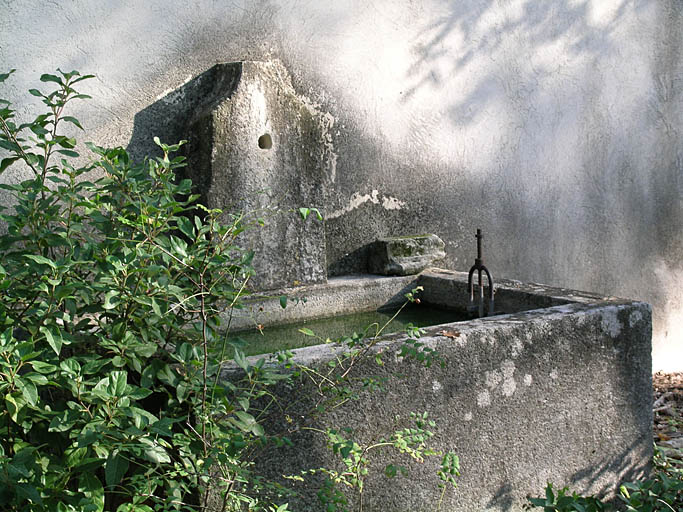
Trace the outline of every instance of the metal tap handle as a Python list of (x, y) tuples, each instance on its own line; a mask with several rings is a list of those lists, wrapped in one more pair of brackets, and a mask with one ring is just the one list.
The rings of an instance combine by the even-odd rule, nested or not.
[(482, 253), (481, 242), (483, 236), (481, 233), (481, 229), (477, 229), (476, 233), (477, 243), (477, 259), (481, 261), (482, 257)]

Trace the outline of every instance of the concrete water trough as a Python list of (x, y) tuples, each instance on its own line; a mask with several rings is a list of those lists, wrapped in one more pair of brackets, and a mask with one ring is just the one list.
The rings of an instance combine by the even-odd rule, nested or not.
[[(315, 401), (317, 390), (308, 379), (296, 379), (275, 389), (282, 410), (278, 421), (295, 425), (286, 432), (293, 445), (268, 450), (256, 461), (260, 472), (275, 479), (315, 467), (338, 467), (339, 459), (327, 448), (325, 437), (310, 429), (347, 428), (361, 444), (376, 442), (407, 420), (410, 412), (426, 413), (437, 422), (432, 443), (442, 452), (454, 451), (460, 458), (462, 475), (455, 490), (446, 491), (441, 511), (521, 510), (527, 495), (541, 495), (547, 481), (583, 493), (613, 493), (620, 482), (647, 472), (652, 452), (651, 415), (651, 309), (646, 303), (500, 279), (495, 286), (495, 316), (424, 328), (420, 341), (438, 352), (444, 364), (427, 367), (415, 360), (397, 357), (405, 335), (389, 335), (373, 348), (384, 353), (382, 366), (370, 356), (353, 370), (359, 384), (365, 376), (387, 381), (380, 391), (359, 390), (360, 400), (352, 400), (302, 424), (295, 419)], [(242, 328), (255, 323), (266, 325), (378, 308), (399, 303), (407, 291), (421, 285), (421, 302), (444, 308), (466, 311), (469, 301), (467, 274), (433, 268), (417, 276), (395, 277), (362, 276), (331, 279), (329, 283), (267, 293), (243, 311), (233, 311), (232, 328)], [(363, 494), (363, 511), (436, 511), (440, 494), (436, 474), (441, 457), (427, 458), (423, 464), (413, 464), (406, 458), (384, 451), (373, 459)], [(312, 368), (323, 368), (338, 355), (340, 347), (332, 344), (294, 349), (296, 360)], [(292, 511), (323, 510), (316, 495), (319, 474), (296, 486), (301, 495), (289, 499)], [(409, 476), (385, 477), (383, 468), (391, 462), (409, 467)], [(288, 306), (282, 309), (279, 295), (288, 295)], [(226, 369), (226, 379), (234, 370)]]

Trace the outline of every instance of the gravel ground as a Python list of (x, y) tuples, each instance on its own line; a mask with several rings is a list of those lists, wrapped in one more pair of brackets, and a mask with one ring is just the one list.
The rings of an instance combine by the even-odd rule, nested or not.
[(683, 372), (677, 373), (665, 373), (657, 372), (653, 377), (654, 402), (653, 407), (654, 415), (654, 441), (678, 469), (683, 469)]

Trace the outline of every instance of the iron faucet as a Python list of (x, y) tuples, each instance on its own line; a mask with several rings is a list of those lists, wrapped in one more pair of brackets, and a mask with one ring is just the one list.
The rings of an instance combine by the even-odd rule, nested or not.
[[(477, 257), (473, 266), (470, 268), (468, 276), (468, 288), (470, 295), (470, 311), (478, 310), (478, 315), (480, 318), (484, 316), (484, 286), (482, 280), (482, 271), (486, 274), (488, 281), (488, 298), (489, 300), (487, 316), (493, 315), (494, 309), (494, 284), (490, 272), (483, 263), (481, 241), (484, 237), (481, 233), (481, 229), (477, 229), (476, 235), (477, 241)], [(476, 269), (478, 276), (479, 302), (478, 309), (474, 304), (474, 291), (473, 274)]]

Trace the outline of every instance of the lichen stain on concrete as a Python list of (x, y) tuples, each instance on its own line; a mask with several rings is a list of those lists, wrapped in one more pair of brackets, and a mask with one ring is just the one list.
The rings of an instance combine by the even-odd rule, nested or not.
[[(340, 217), (345, 214), (350, 212), (355, 209), (368, 202), (375, 204), (380, 204), (379, 191), (375, 189), (370, 193), (362, 195), (359, 193), (354, 193), (351, 197), (348, 204), (342, 208), (326, 215), (326, 219), (332, 219)], [(397, 198), (391, 196), (381, 195), (381, 205), (386, 210), (399, 210), (406, 204)]]
[(489, 392), (485, 390), (478, 394), (477, 399), (477, 405), (480, 407), (485, 407), (490, 405), (491, 403), (491, 397)]
[(491, 390), (495, 388), (500, 384), (503, 379), (503, 376), (499, 370), (495, 370), (485, 372), (485, 383), (487, 387)]
[(502, 362), (501, 369), (503, 374), (504, 380), (502, 386), (502, 394), (507, 397), (510, 397), (515, 391), (517, 386), (514, 377), (514, 373), (516, 369), (514, 362), (510, 360), (507, 360)]
[(473, 417), (473, 415), (471, 412), (467, 412), (464, 416), (463, 420), (467, 422), (472, 421)]
[(512, 396), (516, 390), (517, 386), (516, 381), (512, 378), (508, 379), (506, 379), (503, 383), (501, 391), (502, 391), (503, 396), (508, 397)]
[[(501, 394), (506, 397), (512, 396), (517, 388), (517, 384), (514, 378), (514, 374), (516, 370), (516, 366), (512, 360), (508, 359), (502, 362), (500, 368), (490, 371), (485, 371), (485, 384), (489, 391), (481, 392), (478, 397), (478, 403), (481, 407), (481, 401), (488, 401), (487, 406), (490, 402), (490, 397), (489, 390), (491, 392), (500, 387)], [(486, 392), (486, 398), (483, 397)]]
[(382, 205), (385, 210), (399, 210), (406, 204), (395, 197), (387, 196), (383, 196)]
[(631, 312), (629, 316), (629, 326), (632, 328), (640, 322), (642, 321), (643, 317), (643, 315), (641, 311), (636, 310), (636, 311)]
[(442, 386), (437, 380), (433, 380), (432, 383), (432, 391), (436, 393), (442, 390)]
[(338, 156), (334, 144), (332, 134), (336, 119), (331, 113), (322, 111), (320, 105), (311, 101), (307, 96), (300, 95), (299, 98), (310, 113), (312, 117), (317, 118), (321, 131), (319, 141), (323, 151), (329, 171), (331, 183), (336, 181), (336, 171)]
[(558, 372), (556, 368), (553, 368), (550, 373), (549, 375), (552, 380), (554, 380), (558, 378)]
[(511, 348), (511, 355), (514, 359), (515, 358), (520, 354), (523, 349), (523, 344), (522, 340), (518, 337), (516, 337), (513, 341)]
[(617, 337), (621, 333), (622, 325), (618, 317), (618, 307), (608, 307), (602, 312), (601, 321), (601, 326), (603, 331), (606, 332), (613, 338)]
[(529, 386), (531, 386), (533, 379), (532, 375), (528, 374), (526, 374), (523, 379), (524, 385), (528, 387)]

